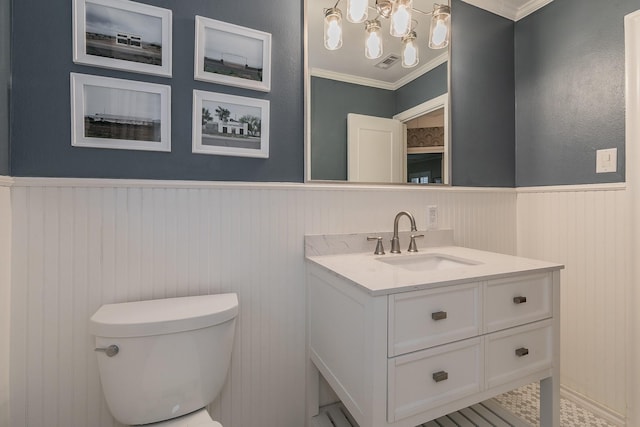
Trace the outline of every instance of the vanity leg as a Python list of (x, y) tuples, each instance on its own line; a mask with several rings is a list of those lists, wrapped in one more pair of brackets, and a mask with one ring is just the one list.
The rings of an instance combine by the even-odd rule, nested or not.
[(549, 377), (540, 381), (540, 425), (547, 427), (560, 427), (560, 384), (559, 377)]
[(553, 341), (552, 345), (553, 351), (553, 362), (552, 375), (540, 381), (540, 425), (546, 427), (560, 427), (560, 328), (560, 271), (555, 271), (553, 275)]
[(307, 361), (306, 401), (307, 399), (306, 412), (306, 422), (307, 426), (311, 426), (311, 418), (319, 414), (319, 402), (320, 376), (320, 372), (310, 358), (308, 358)]

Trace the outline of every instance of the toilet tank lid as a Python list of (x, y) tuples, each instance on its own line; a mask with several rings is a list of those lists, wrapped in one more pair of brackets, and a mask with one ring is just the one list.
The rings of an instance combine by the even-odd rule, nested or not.
[(135, 337), (157, 335), (181, 332), (203, 328), (219, 324), (234, 318), (238, 312), (238, 303), (237, 294), (233, 293), (222, 294), (172, 298), (102, 305), (90, 319), (90, 330), (92, 334), (102, 337)]

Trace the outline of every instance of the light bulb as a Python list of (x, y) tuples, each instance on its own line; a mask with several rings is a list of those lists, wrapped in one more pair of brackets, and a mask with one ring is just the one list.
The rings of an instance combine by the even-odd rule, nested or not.
[(393, 3), (393, 7), (391, 17), (390, 34), (395, 37), (401, 37), (405, 36), (410, 32), (412, 17), (411, 10), (412, 12), (412, 0), (397, 0)]
[(450, 23), (450, 10), (449, 6), (441, 5), (435, 5), (430, 27), (429, 40), (429, 47), (432, 49), (439, 49), (447, 47), (449, 43)]
[(410, 68), (415, 66), (419, 63), (419, 59), (418, 48), (415, 42), (416, 37), (416, 33), (412, 30), (409, 35), (405, 36), (403, 39), (402, 62), (402, 66), (405, 68)]
[(367, 18), (368, 14), (368, 0), (347, 0), (347, 21), (354, 23), (360, 23), (364, 22)]
[(340, 10), (336, 8), (330, 8), (325, 13), (325, 23), (324, 21), (325, 37), (324, 43), (327, 50), (338, 50), (342, 45), (342, 15)]
[(379, 31), (381, 27), (380, 21), (376, 19), (376, 20), (366, 22), (366, 29), (368, 33), (368, 36), (365, 41), (365, 54), (366, 58), (370, 59), (374, 59), (378, 58), (382, 55), (383, 51), (382, 42)]
[(442, 19), (439, 19), (433, 31), (432, 36), (432, 43), (436, 46), (440, 46), (446, 39), (447, 32), (447, 28)]

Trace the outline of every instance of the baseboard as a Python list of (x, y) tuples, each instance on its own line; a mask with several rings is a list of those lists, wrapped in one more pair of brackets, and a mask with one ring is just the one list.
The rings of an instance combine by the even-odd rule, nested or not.
[(589, 398), (561, 384), (561, 397), (562, 397), (573, 402), (597, 416), (604, 419), (615, 426), (626, 427), (626, 417), (623, 415)]

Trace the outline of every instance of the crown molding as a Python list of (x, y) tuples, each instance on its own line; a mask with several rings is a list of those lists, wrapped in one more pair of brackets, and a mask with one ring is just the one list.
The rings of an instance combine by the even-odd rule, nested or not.
[(309, 72), (311, 76), (319, 77), (334, 80), (376, 88), (388, 90), (396, 90), (421, 76), (426, 73), (447, 62), (449, 57), (448, 52), (443, 53), (395, 82), (389, 82), (346, 74), (336, 72), (319, 68), (310, 68)]
[(464, 2), (483, 9), (513, 21), (517, 21), (525, 17), (552, 2), (554, 0), (531, 0), (519, 7), (507, 2), (504, 0), (463, 0)]
[(445, 52), (421, 66), (405, 76), (394, 83), (394, 90), (398, 89), (416, 79), (426, 73), (447, 62), (449, 58), (448, 52)]
[(14, 181), (13, 177), (5, 176), (0, 175), (0, 187), (9, 187), (13, 185)]
[(540, 9), (553, 1), (554, 0), (530, 0), (530, 1), (518, 9), (515, 21), (519, 20)]
[(379, 80), (360, 77), (348, 74), (341, 73), (319, 68), (310, 68), (309, 72), (310, 76), (317, 77), (344, 82), (388, 90), (394, 90), (394, 85), (391, 83)]

